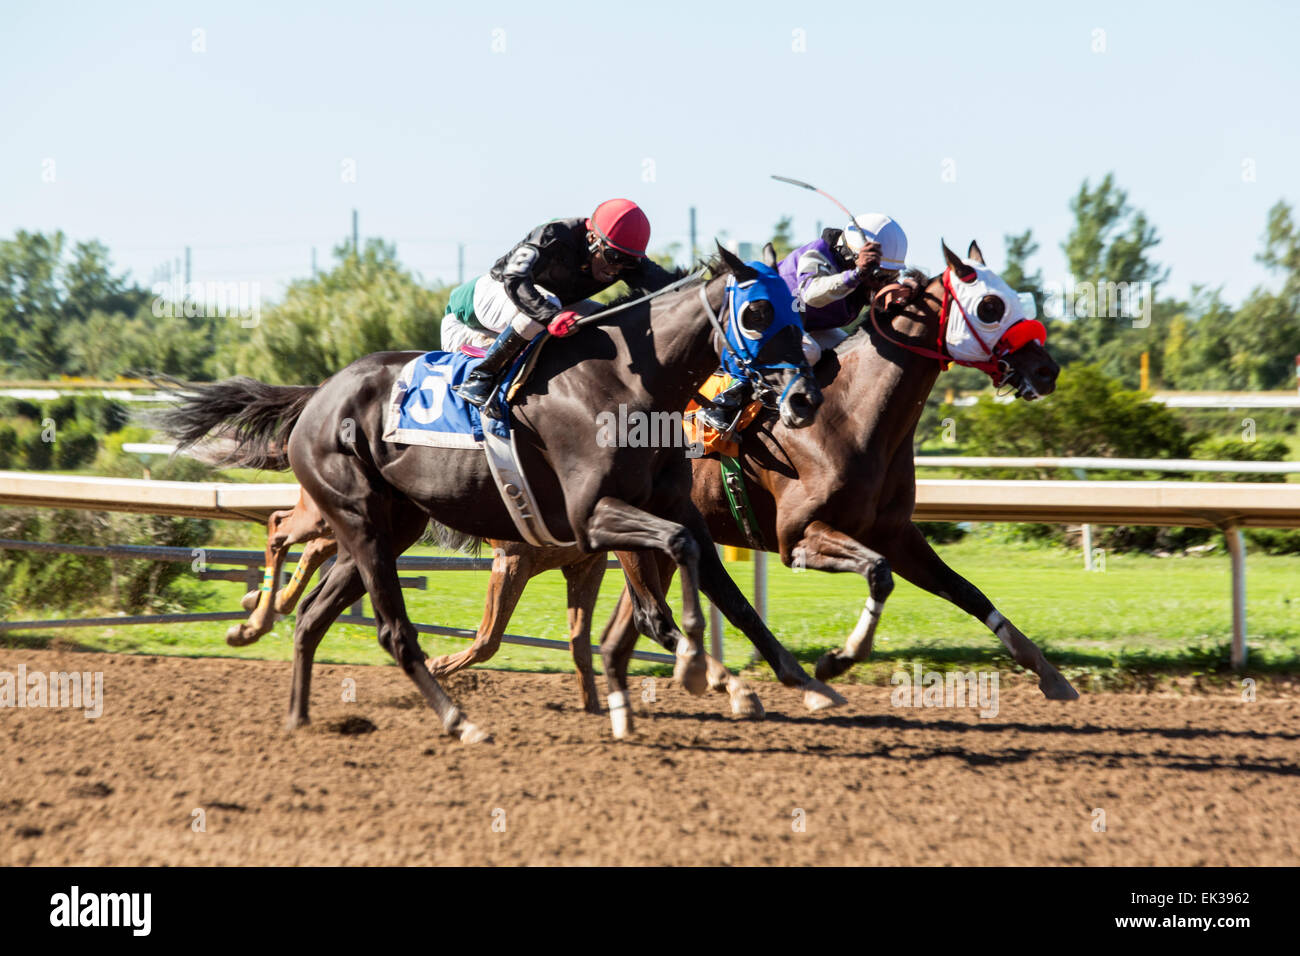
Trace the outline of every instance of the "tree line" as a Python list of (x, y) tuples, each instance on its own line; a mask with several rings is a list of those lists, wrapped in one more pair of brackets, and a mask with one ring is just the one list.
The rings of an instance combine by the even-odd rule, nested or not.
[[(399, 262), (394, 245), (372, 238), (359, 251), (346, 244), (334, 249), (331, 268), (290, 284), (281, 299), (260, 309), (254, 320), (201, 308), (161, 308), (153, 292), (112, 268), (108, 247), (96, 240), (69, 243), (63, 233), (19, 232), (0, 242), (0, 378), (48, 380), (66, 376), (105, 379), (153, 370), (196, 381), (243, 373), (278, 383), (317, 383), (363, 354), (384, 349), (436, 349), (449, 287), (428, 285)], [(1161, 240), (1153, 224), (1108, 174), (1095, 185), (1085, 181), (1068, 203), (1075, 222), (1062, 245), (1071, 275), (1066, 283), (1048, 280), (1030, 264), (1040, 249), (1031, 229), (1006, 237), (1001, 273), (1013, 287), (1033, 294), (1048, 327), (1051, 352), (1063, 366), (1087, 362), (1131, 389), (1138, 385), (1141, 353), (1148, 353), (1152, 386), (1174, 389), (1277, 389), (1293, 385), (1295, 355), (1300, 352), (1300, 235), (1289, 204), (1280, 200), (1269, 212), (1259, 259), (1281, 280), (1278, 291), (1257, 287), (1236, 308), (1222, 299), (1222, 286), (1197, 285), (1186, 300), (1159, 295), (1168, 271), (1153, 255)], [(978, 389), (987, 384), (980, 374), (958, 368), (944, 375), (945, 386)], [(778, 221), (771, 240), (782, 254), (796, 243), (788, 217)]]

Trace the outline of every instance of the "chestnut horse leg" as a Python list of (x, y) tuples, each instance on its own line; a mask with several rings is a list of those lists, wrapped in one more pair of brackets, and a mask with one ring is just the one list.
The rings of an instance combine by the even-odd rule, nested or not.
[[(247, 620), (230, 628), (226, 636), (227, 643), (233, 646), (245, 646), (255, 642), (272, 629), (278, 613), (288, 613), (281, 610), (277, 594), (281, 572), (291, 546), (306, 541), (314, 543), (330, 531), (307, 492), (301, 492), (294, 509), (274, 512), (268, 521), (268, 532), (263, 583), (258, 590), (245, 595), (241, 605), (252, 612)], [(336, 548), (332, 538), (313, 549), (310, 544), (295, 572), (294, 579), (299, 591), (315, 570)]]
[(570, 635), (570, 648), (574, 663), (584, 709), (589, 713), (599, 714), (601, 710), (594, 678), (591, 644), (591, 629), (594, 610), (605, 569), (606, 552), (598, 552), (579, 561), (565, 565), (562, 570), (566, 578)]
[(529, 580), (536, 572), (535, 551), (530, 548), (495, 549), (488, 593), (483, 616), (474, 640), (469, 647), (454, 654), (440, 656), (426, 661), (429, 672), (436, 677), (445, 677), (473, 664), (488, 660), (496, 653), (508, 622)]
[(910, 522), (906, 526), (881, 535), (879, 544), (898, 574), (912, 583), (950, 602), (985, 624), (1000, 640), (1017, 663), (1038, 675), (1040, 689), (1047, 698), (1057, 700), (1075, 700), (1080, 695), (1048, 660), (1034, 643), (998, 611), (980, 590), (948, 566), (935, 552), (918, 528)]
[(288, 584), (278, 592), (275, 602), (276, 614), (285, 615), (293, 612), (310, 579), (323, 563), (338, 552), (338, 542), (330, 535), (312, 539), (308, 542)]

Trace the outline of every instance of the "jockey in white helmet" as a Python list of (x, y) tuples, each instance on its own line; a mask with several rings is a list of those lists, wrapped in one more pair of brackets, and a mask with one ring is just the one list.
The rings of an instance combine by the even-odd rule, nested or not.
[[(878, 290), (897, 280), (906, 260), (907, 237), (898, 222), (880, 212), (859, 215), (843, 229), (826, 228), (822, 236), (795, 249), (780, 262), (777, 268), (793, 295), (805, 329), (804, 352), (810, 366), (815, 365), (825, 349), (834, 347), (848, 337), (842, 328), (852, 323)], [(702, 419), (720, 432), (727, 431), (737, 412), (749, 399), (748, 383), (736, 381), (714, 399), (714, 404), (701, 412)]]

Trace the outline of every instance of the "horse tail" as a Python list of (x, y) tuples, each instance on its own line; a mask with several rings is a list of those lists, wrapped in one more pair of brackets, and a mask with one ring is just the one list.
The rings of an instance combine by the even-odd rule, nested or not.
[(210, 384), (177, 387), (179, 383), (155, 381), (178, 397), (177, 405), (151, 416), (151, 423), (176, 442), (178, 451), (189, 449), (210, 435), (219, 440), (212, 445), (214, 453), (205, 456), (211, 463), (226, 466), (288, 471), (287, 441), (304, 408), (320, 386), (276, 386), (241, 376)]
[(424, 536), (421, 538), (421, 543), (431, 544), (435, 543), (444, 549), (476, 556), (480, 553), (484, 539), (461, 532), (435, 521), (430, 520)]

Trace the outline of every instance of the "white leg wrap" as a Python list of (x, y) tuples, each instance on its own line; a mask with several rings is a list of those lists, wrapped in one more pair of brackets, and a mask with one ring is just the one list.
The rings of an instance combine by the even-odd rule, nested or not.
[(856, 660), (864, 645), (868, 646), (878, 623), (883, 606), (873, 598), (869, 597), (854, 630), (846, 641), (845, 650), (848, 655)]
[(613, 733), (616, 738), (624, 738), (628, 732), (628, 708), (626, 694), (620, 690), (610, 694), (608, 698), (608, 704), (610, 711)]

